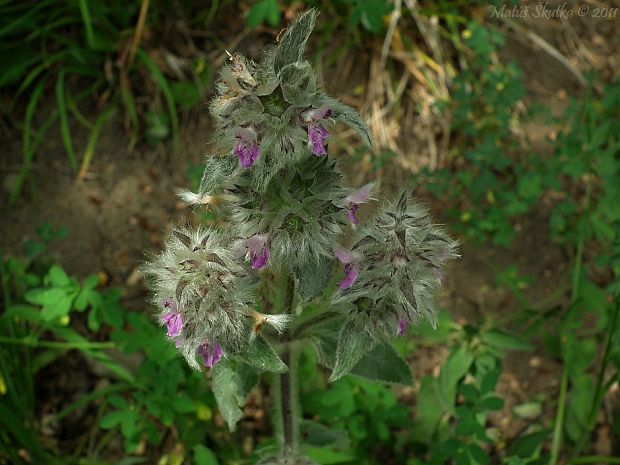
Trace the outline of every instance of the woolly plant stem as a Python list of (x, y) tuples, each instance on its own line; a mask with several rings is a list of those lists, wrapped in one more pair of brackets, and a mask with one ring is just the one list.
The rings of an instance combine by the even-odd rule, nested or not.
[[(288, 330), (282, 337), (283, 347), (281, 359), (288, 367), (288, 371), (278, 375), (274, 388), (274, 416), (281, 441), (281, 455), (289, 455), (297, 453), (299, 432), (299, 416), (297, 382), (297, 360), (298, 356), (294, 342), (291, 338), (291, 334)], [(288, 313), (293, 313), (294, 291), (294, 281), (287, 276), (286, 283), (286, 292), (284, 302), (284, 307)]]

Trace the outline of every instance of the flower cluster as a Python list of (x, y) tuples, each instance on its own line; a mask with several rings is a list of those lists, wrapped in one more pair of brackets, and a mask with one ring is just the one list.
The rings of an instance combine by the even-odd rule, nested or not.
[(369, 225), (360, 230), (351, 250), (337, 248), (333, 253), (344, 266), (345, 276), (333, 300), (334, 304), (347, 303), (352, 318), (375, 334), (380, 339), (404, 334), (408, 326), (425, 317), (434, 322), (433, 298), (442, 281), (444, 267), (447, 260), (457, 256), (457, 242), (451, 238), (439, 227), (432, 224), (427, 210), (418, 204), (411, 201), (410, 191), (404, 190), (399, 193), (395, 202), (386, 204)]
[[(226, 352), (237, 353), (255, 336), (264, 324), (270, 324), (280, 332), (288, 321), (288, 315), (264, 315), (251, 308), (254, 300), (252, 293), (254, 279), (221, 232), (213, 229), (175, 229), (167, 239), (165, 251), (145, 266), (144, 272), (150, 276), (154, 295), (154, 301), (159, 310), (159, 320), (166, 328), (166, 335), (171, 338), (192, 367), (198, 368), (197, 355), (206, 367), (213, 367)], [(252, 268), (260, 268), (256, 264), (263, 264), (266, 260), (264, 252), (259, 251)], [(251, 248), (260, 240), (248, 240)]]

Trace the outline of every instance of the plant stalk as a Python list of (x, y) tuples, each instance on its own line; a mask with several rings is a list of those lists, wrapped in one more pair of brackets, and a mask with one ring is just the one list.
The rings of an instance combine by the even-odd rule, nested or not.
[[(281, 353), (281, 358), (288, 368), (287, 372), (279, 374), (274, 387), (274, 407), (278, 416), (276, 423), (280, 430), (281, 442), (281, 454), (285, 456), (295, 454), (298, 448), (299, 426), (297, 379), (297, 353), (291, 333), (288, 329), (282, 336), (283, 349)], [(286, 293), (284, 299), (284, 310), (289, 313), (293, 313), (293, 307), (295, 292), (293, 280), (287, 276), (286, 281)]]

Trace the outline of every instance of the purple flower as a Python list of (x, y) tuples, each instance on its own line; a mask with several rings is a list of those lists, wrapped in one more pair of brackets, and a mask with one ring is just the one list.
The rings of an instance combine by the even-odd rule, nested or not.
[(345, 277), (339, 284), (340, 289), (345, 290), (352, 286), (356, 281), (359, 275), (359, 264), (361, 257), (356, 253), (339, 246), (334, 247), (334, 254), (339, 261), (344, 264)]
[(350, 204), (348, 208), (347, 209), (347, 216), (351, 223), (357, 225), (359, 224), (359, 220), (356, 216), (355, 214), (359, 208), (359, 204)]
[(401, 318), (401, 319), (398, 320), (398, 328), (397, 335), (399, 336), (403, 336), (405, 333), (409, 325), (409, 322), (406, 320)]
[(356, 216), (356, 213), (359, 208), (359, 204), (367, 202), (370, 198), (371, 193), (373, 188), (373, 183), (369, 183), (358, 190), (347, 196), (344, 200), (347, 205), (347, 216), (352, 224), (359, 225), (359, 220)]
[(235, 127), (235, 134), (237, 141), (233, 151), (235, 155), (239, 157), (239, 163), (242, 168), (249, 168), (254, 164), (260, 155), (260, 151), (257, 142), (257, 137), (255, 132), (252, 128)]
[(203, 363), (205, 366), (211, 368), (217, 364), (223, 355), (223, 351), (221, 345), (218, 343), (211, 344), (207, 343), (204, 343), (199, 346), (197, 350), (197, 354), (202, 357)]
[(163, 319), (167, 327), (167, 336), (173, 338), (179, 336), (181, 333), (183, 325), (183, 317), (181, 313), (176, 311), (172, 311), (164, 314)]
[(319, 124), (312, 124), (308, 126), (309, 145), (313, 154), (317, 156), (322, 156), (327, 154), (325, 147), (325, 140), (329, 135), (328, 131)]
[(324, 105), (316, 109), (311, 109), (304, 112), (301, 116), (302, 118), (308, 125), (309, 146), (313, 154), (317, 156), (322, 156), (327, 154), (325, 147), (325, 139), (329, 136), (329, 132), (318, 122), (321, 120), (327, 118), (332, 115), (332, 111), (328, 106)]
[(251, 261), (251, 267), (256, 270), (262, 270), (267, 264), (270, 257), (270, 251), (266, 243), (267, 236), (263, 235), (253, 235), (244, 241), (237, 247), (236, 252), (238, 256), (247, 256)]
[(340, 289), (344, 290), (348, 288), (353, 285), (356, 281), (358, 277), (359, 273), (359, 267), (355, 264), (346, 264), (344, 269), (345, 273), (345, 277), (339, 284)]

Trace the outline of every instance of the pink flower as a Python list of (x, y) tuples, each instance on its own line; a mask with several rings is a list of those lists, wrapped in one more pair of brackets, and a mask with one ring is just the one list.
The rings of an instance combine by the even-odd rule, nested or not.
[(359, 274), (359, 264), (361, 257), (356, 253), (339, 246), (334, 247), (334, 254), (339, 261), (344, 264), (345, 277), (339, 284), (340, 289), (345, 290), (352, 286), (358, 278)]
[(356, 213), (359, 208), (359, 204), (367, 202), (370, 198), (371, 193), (373, 188), (373, 183), (369, 183), (358, 190), (347, 196), (344, 200), (347, 205), (347, 216), (352, 224), (359, 225), (359, 220), (356, 216)]
[(332, 111), (328, 106), (324, 105), (316, 109), (311, 109), (304, 112), (301, 116), (302, 118), (308, 125), (309, 146), (313, 154), (317, 156), (322, 156), (327, 154), (325, 147), (325, 139), (329, 136), (329, 132), (318, 122), (321, 120), (327, 118), (332, 115)]
[(235, 130), (235, 135), (237, 139), (237, 143), (234, 148), (233, 153), (239, 157), (239, 163), (241, 167), (248, 168), (252, 166), (260, 156), (260, 151), (257, 142), (257, 137), (255, 131), (250, 128), (237, 127)]
[(270, 251), (266, 243), (267, 236), (263, 235), (253, 235), (241, 243), (237, 248), (236, 252), (238, 256), (245, 256), (250, 258), (252, 268), (256, 270), (260, 270), (266, 267), (270, 257)]
[(218, 343), (211, 344), (207, 343), (204, 343), (199, 346), (197, 350), (197, 354), (202, 357), (203, 363), (205, 366), (211, 368), (217, 364), (223, 355), (223, 351), (221, 345)]
[(176, 311), (164, 314), (163, 319), (167, 327), (167, 336), (173, 338), (179, 336), (181, 333), (183, 325), (183, 317), (181, 313)]
[(325, 147), (325, 140), (329, 135), (328, 131), (324, 127), (319, 124), (311, 124), (308, 128), (309, 141), (309, 145), (313, 154), (317, 156), (322, 156), (327, 154)]

